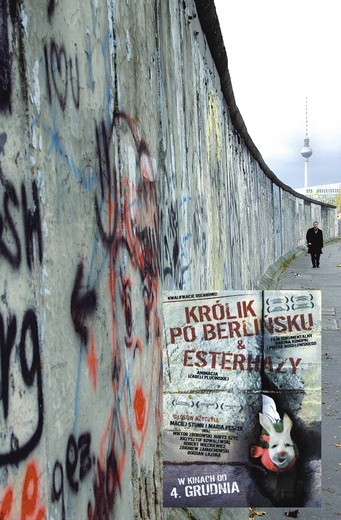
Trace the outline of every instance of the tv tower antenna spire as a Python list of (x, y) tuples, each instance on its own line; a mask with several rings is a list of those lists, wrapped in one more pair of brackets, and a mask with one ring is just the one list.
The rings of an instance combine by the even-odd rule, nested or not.
[(301, 150), (301, 154), (304, 159), (305, 159), (304, 180), (304, 187), (306, 191), (308, 187), (308, 161), (313, 152), (309, 144), (308, 129), (308, 109), (307, 96), (306, 98), (306, 119), (305, 124), (306, 122), (304, 145), (302, 149)]

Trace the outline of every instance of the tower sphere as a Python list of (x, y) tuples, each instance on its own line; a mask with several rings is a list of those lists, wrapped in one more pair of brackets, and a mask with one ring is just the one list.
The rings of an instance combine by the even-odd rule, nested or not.
[(304, 145), (302, 149), (301, 148), (301, 153), (302, 157), (306, 158), (307, 160), (312, 154), (312, 150), (310, 146), (309, 145), (309, 139), (307, 138), (305, 139), (304, 140)]

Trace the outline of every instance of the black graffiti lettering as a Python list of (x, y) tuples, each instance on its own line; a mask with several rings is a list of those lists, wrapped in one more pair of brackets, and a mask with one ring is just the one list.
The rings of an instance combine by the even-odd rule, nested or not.
[(0, 0), (0, 76), (0, 111), (5, 112), (11, 112), (11, 108), (12, 72), (12, 61), (9, 47), (8, 24), (8, 17), (7, 0)]
[(168, 275), (172, 275), (171, 259), (171, 255), (168, 243), (168, 240), (167, 235), (164, 235), (164, 262), (165, 267), (164, 267), (163, 271), (163, 275), (164, 281)]
[[(14, 185), (4, 177), (2, 170), (0, 168), (0, 181), (4, 188), (3, 201), (3, 215), (0, 211), (0, 253), (10, 264), (13, 268), (18, 269), (21, 263), (21, 245), (13, 213), (13, 208), (19, 210), (20, 208), (18, 197)], [(26, 187), (22, 184), (21, 191), (22, 217), (25, 236), (26, 256), (27, 265), (31, 271), (34, 261), (34, 236), (36, 236), (36, 240), (38, 244), (38, 250), (39, 262), (42, 263), (43, 257), (43, 243), (39, 201), (38, 188), (34, 179), (32, 182), (32, 193), (34, 209), (28, 209)], [(5, 231), (7, 232), (6, 241), (5, 240)]]
[(94, 289), (88, 290), (83, 294), (81, 295), (81, 290), (84, 268), (82, 263), (79, 263), (76, 275), (73, 289), (71, 297), (71, 314), (75, 330), (80, 336), (85, 346), (88, 340), (88, 330), (85, 323), (87, 315), (92, 314), (96, 308), (97, 302), (96, 293)]
[(32, 183), (32, 191), (34, 206), (35, 207), (34, 211), (29, 210), (27, 206), (27, 199), (25, 185), (22, 183), (22, 196), (23, 216), (23, 220), (25, 232), (26, 253), (27, 264), (30, 270), (34, 261), (34, 256), (33, 237), (35, 232), (37, 237), (39, 260), (40, 264), (42, 263), (43, 255), (42, 234), (40, 212), (39, 200), (37, 184), (34, 180)]
[[(35, 378), (36, 380), (37, 389), (38, 421), (37, 428), (33, 436), (27, 444), (27, 448), (29, 452), (36, 446), (40, 439), (43, 427), (43, 396), (42, 379), (39, 338), (37, 318), (33, 309), (28, 309), (25, 313), (23, 320), (19, 348), (19, 354), (23, 378), (27, 386), (33, 386)], [(31, 368), (28, 366), (27, 357), (27, 340), (28, 332), (31, 338), (32, 356)]]
[[(78, 58), (76, 54), (75, 58), (76, 74), (76, 79), (75, 77), (74, 79), (73, 70), (73, 64), (71, 58), (69, 61), (70, 72), (71, 88), (73, 100), (74, 104), (77, 109), (79, 108), (80, 100), (80, 88), (79, 77)], [(76, 88), (74, 85), (75, 78), (77, 83)]]
[[(11, 433), (10, 442), (10, 448), (11, 452), (16, 452), (19, 448), (19, 440), (13, 432)], [(16, 464), (17, 466), (18, 468), (18, 464)]]
[(4, 417), (6, 420), (8, 416), (9, 398), (9, 376), (10, 358), (11, 352), (14, 346), (16, 335), (17, 328), (16, 317), (14, 316), (9, 317), (8, 321), (7, 330), (7, 334), (5, 334), (5, 325), (4, 320), (2, 315), (0, 313), (0, 343), (1, 365), (1, 396), (3, 405)]
[[(25, 459), (38, 444), (43, 430), (43, 397), (42, 380), (38, 326), (36, 315), (33, 309), (28, 309), (25, 313), (23, 318), (20, 336), (19, 353), (21, 372), (24, 381), (28, 388), (36, 384), (37, 390), (37, 409), (38, 415), (36, 427), (31, 436), (24, 444), (18, 445), (17, 450), (14, 445), (9, 452), (0, 454), (0, 466), (8, 464), (15, 464)], [(2, 394), (5, 420), (7, 418), (10, 404), (9, 403), (8, 385), (9, 377), (9, 362), (10, 352), (14, 345), (17, 329), (17, 322), (15, 317), (9, 319), (6, 336), (4, 330), (4, 319), (0, 312), (0, 340), (1, 362)], [(29, 344), (31, 347), (32, 355), (28, 356)], [(28, 359), (31, 359), (30, 364)]]
[(106, 495), (108, 499), (109, 507), (113, 506), (115, 494), (117, 490), (121, 493), (122, 490), (121, 485), (119, 478), (119, 473), (117, 459), (114, 449), (112, 448), (109, 453), (107, 459), (107, 473), (105, 481), (106, 481)]
[[(96, 124), (95, 132), (96, 136), (97, 154), (99, 162), (99, 169), (101, 192), (101, 203), (98, 202), (97, 195), (95, 198), (95, 213), (100, 236), (105, 246), (108, 247), (114, 243), (117, 236), (118, 208), (117, 191), (117, 172), (115, 166), (111, 166), (111, 160), (109, 151), (113, 132), (113, 124), (107, 129), (103, 120), (99, 128)], [(106, 198), (111, 208), (111, 214), (109, 216), (110, 232), (106, 231), (101, 219), (101, 205)]]
[[(65, 470), (68, 483), (73, 492), (78, 493), (81, 483), (89, 472), (92, 466), (92, 460), (90, 452), (91, 440), (91, 436), (89, 432), (85, 432), (79, 436), (78, 442), (73, 434), (70, 434), (67, 445), (65, 459)], [(62, 497), (62, 518), (65, 519), (64, 490), (64, 472), (62, 464), (59, 460), (56, 460), (53, 471), (52, 484), (52, 502), (58, 502)], [(77, 473), (78, 463), (79, 461), (79, 480), (76, 479)]]
[(184, 267), (181, 266), (178, 232), (178, 208), (171, 202), (167, 210), (167, 214), (162, 216), (163, 221), (166, 223), (169, 230), (169, 236), (164, 236), (164, 255), (165, 259), (164, 264), (165, 266), (163, 272), (164, 280), (169, 275), (178, 280), (179, 288), (182, 288), (184, 281), (184, 274), (188, 268), (188, 265)]
[(76, 54), (73, 62), (72, 57), (68, 58), (64, 45), (59, 45), (53, 40), (51, 40), (50, 45), (44, 44), (44, 53), (46, 76), (48, 98), (50, 105), (52, 102), (52, 85), (62, 111), (64, 112), (67, 104), (69, 79), (71, 83), (71, 92), (73, 101), (76, 108), (78, 109), (80, 104), (80, 83), (79, 74), (78, 57)]
[[(19, 352), (21, 367), (23, 378), (27, 386), (32, 386), (36, 375), (39, 373), (38, 379), (41, 379), (40, 368), (40, 355), (39, 348), (36, 348), (37, 344), (39, 347), (38, 328), (34, 310), (30, 309), (26, 311), (23, 321), (19, 348)], [(27, 334), (30, 329), (33, 353), (32, 351), (32, 357), (31, 366), (29, 366), (27, 358), (27, 346), (26, 342)]]
[(50, 106), (52, 102), (51, 82), (50, 81), (49, 61), (48, 50), (48, 49), (46, 44), (45, 43), (44, 48), (45, 70), (46, 74), (47, 91), (48, 95), (48, 99)]
[(55, 0), (50, 0), (48, 1), (47, 10), (48, 16), (48, 20), (51, 21), (51, 19), (54, 13), (55, 7)]
[[(63, 493), (63, 487), (64, 489), (63, 481), (64, 477), (63, 476), (63, 471), (62, 464), (57, 460), (55, 463), (53, 471), (52, 480), (52, 494), (51, 496), (52, 502), (58, 501), (61, 496)], [(57, 477), (57, 469), (59, 472), (59, 477)]]
[(79, 484), (77, 480), (74, 480), (74, 475), (77, 467), (78, 461), (78, 448), (74, 436), (71, 434), (68, 441), (66, 453), (66, 472), (69, 484), (72, 489), (76, 492), (78, 492)]
[(136, 230), (136, 235), (139, 239), (144, 252), (145, 272), (150, 274), (151, 276), (155, 276), (159, 271), (159, 258), (156, 252), (159, 251), (159, 240), (155, 232), (147, 227), (140, 230)]
[(89, 432), (80, 435), (78, 442), (78, 447), (80, 455), (80, 465), (79, 476), (81, 481), (83, 480), (91, 468), (92, 464), (90, 456), (90, 447), (91, 437)]
[(67, 98), (68, 83), (67, 68), (67, 60), (66, 51), (64, 46), (58, 47), (56, 43), (52, 40), (50, 48), (51, 71), (52, 79), (55, 91), (61, 107), (64, 112), (66, 104)]
[[(0, 254), (16, 269), (20, 266), (21, 260), (21, 249), (19, 237), (16, 229), (10, 209), (10, 205), (14, 206), (14, 208), (19, 208), (19, 202), (14, 185), (4, 177), (2, 170), (0, 169), (0, 182), (4, 185), (3, 206), (4, 217), (0, 212)], [(3, 233), (6, 229), (10, 232), (14, 250), (11, 250), (3, 239)]]
[(62, 464), (57, 460), (54, 466), (52, 478), (52, 488), (51, 499), (53, 503), (58, 502), (61, 497), (62, 499), (62, 520), (65, 520), (66, 516), (65, 512), (64, 491), (64, 477)]
[(15, 0), (9, 0), (9, 11), (12, 23), (13, 27), (14, 26), (17, 20), (18, 13), (17, 8), (17, 4)]
[(1, 154), (4, 155), (5, 153), (5, 147), (7, 140), (7, 134), (5, 132), (1, 132), (3, 133), (0, 133), (0, 156)]

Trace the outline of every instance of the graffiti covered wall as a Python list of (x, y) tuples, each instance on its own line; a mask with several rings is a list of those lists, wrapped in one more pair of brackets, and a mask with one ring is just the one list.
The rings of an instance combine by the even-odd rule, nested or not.
[(162, 362), (160, 295), (163, 289), (252, 288), (270, 265), (293, 247), (304, 243), (304, 230), (318, 216), (327, 237), (334, 233), (334, 210), (296, 197), (264, 173), (235, 124), (202, 28), (195, 1), (139, 0), (35, 1), (0, 0), (0, 28), (0, 359), (1, 365), (0, 438), (0, 519), (5, 520), (33, 520), (161, 518), (161, 482), (158, 443), (161, 422)]

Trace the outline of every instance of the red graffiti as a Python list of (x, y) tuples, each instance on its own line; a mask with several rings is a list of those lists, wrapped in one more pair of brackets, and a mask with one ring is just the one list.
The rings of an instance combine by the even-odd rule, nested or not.
[(95, 342), (94, 335), (93, 331), (91, 331), (90, 338), (90, 350), (87, 356), (87, 362), (89, 374), (91, 378), (94, 390), (96, 391), (97, 389), (97, 376), (98, 360), (96, 354), (96, 347)]
[(136, 425), (138, 430), (142, 432), (144, 425), (145, 421), (146, 405), (146, 401), (143, 390), (142, 388), (137, 388), (135, 393), (134, 402), (134, 408)]
[[(45, 508), (43, 505), (39, 505), (39, 477), (35, 462), (32, 461), (28, 463), (22, 489), (21, 504), (21, 513), (20, 520), (45, 520)], [(11, 515), (14, 497), (14, 492), (12, 486), (9, 486), (6, 490), (3, 498), (0, 503), (0, 520), (10, 520), (14, 517)]]
[[(96, 135), (100, 168), (100, 192), (95, 200), (95, 210), (100, 237), (108, 252), (109, 266), (108, 291), (112, 320), (111, 344), (112, 350), (112, 374), (113, 404), (97, 461), (94, 485), (94, 503), (88, 503), (88, 520), (108, 519), (114, 508), (115, 496), (122, 491), (122, 480), (126, 465), (126, 458), (129, 453), (128, 442), (132, 445), (139, 457), (142, 453), (148, 428), (156, 435), (161, 420), (161, 342), (160, 319), (158, 307), (159, 289), (159, 230), (155, 175), (153, 164), (148, 147), (131, 118), (124, 113), (116, 113), (108, 130), (103, 123), (96, 128)], [(116, 139), (119, 144), (120, 159), (118, 167), (114, 162), (116, 155), (111, 148)], [(131, 160), (134, 152), (135, 160)], [(89, 359), (92, 349), (90, 345)]]
[(30, 520), (34, 515), (35, 520), (45, 520), (45, 510), (44, 506), (39, 507), (36, 516), (35, 514), (37, 507), (38, 500), (39, 486), (38, 473), (34, 462), (30, 462), (27, 467), (23, 488), (22, 497), (21, 520)]
[(0, 520), (5, 520), (9, 519), (9, 515), (11, 511), (13, 498), (13, 489), (12, 487), (8, 487), (5, 492), (3, 499), (1, 500), (0, 507)]

